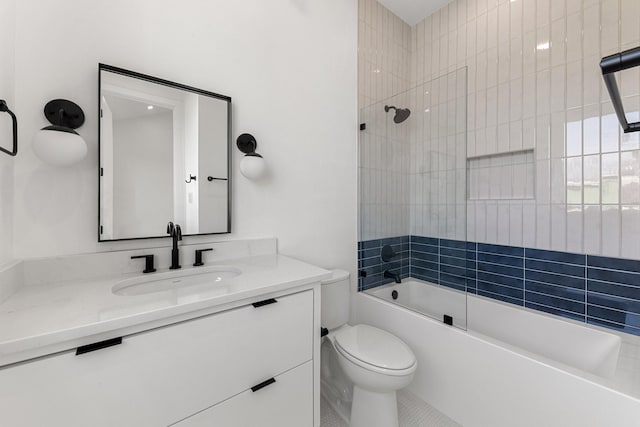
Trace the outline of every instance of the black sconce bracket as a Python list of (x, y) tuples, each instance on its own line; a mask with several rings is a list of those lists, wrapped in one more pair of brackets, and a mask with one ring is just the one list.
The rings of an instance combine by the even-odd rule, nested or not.
[(240, 135), (237, 139), (236, 144), (239, 150), (245, 154), (245, 155), (250, 156), (262, 157), (260, 154), (256, 153), (257, 145), (257, 141), (251, 134), (245, 133)]
[(603, 74), (603, 78), (611, 99), (616, 115), (624, 133), (628, 133), (640, 131), (640, 122), (628, 123), (615, 77), (614, 73), (638, 66), (640, 66), (640, 47), (605, 57), (601, 60), (600, 65)]
[(13, 140), (13, 146), (11, 151), (4, 148), (0, 147), (0, 151), (4, 152), (10, 156), (15, 157), (18, 152), (18, 148), (17, 119), (14, 113), (9, 109), (7, 104), (5, 100), (0, 100), (0, 112), (5, 112), (9, 114), (12, 118)]
[(44, 108), (44, 114), (47, 119), (52, 125), (72, 129), (76, 129), (83, 125), (85, 118), (84, 112), (78, 105), (71, 101), (62, 99), (55, 99), (47, 103)]

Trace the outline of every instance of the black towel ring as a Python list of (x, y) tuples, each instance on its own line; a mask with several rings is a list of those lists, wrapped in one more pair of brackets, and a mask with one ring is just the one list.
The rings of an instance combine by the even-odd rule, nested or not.
[(1, 151), (11, 156), (16, 156), (18, 152), (18, 148), (17, 125), (17, 119), (14, 113), (9, 109), (5, 100), (0, 100), (0, 112), (6, 112), (11, 116), (13, 124), (13, 145), (12, 152), (4, 148), (0, 147), (0, 151)]
[(640, 47), (631, 49), (612, 55), (602, 58), (600, 65), (606, 87), (610, 96), (613, 107), (621, 127), (624, 133), (636, 132), (640, 131), (640, 122), (635, 122), (629, 123), (625, 113), (623, 104), (615, 77), (614, 73), (628, 69), (640, 66)]

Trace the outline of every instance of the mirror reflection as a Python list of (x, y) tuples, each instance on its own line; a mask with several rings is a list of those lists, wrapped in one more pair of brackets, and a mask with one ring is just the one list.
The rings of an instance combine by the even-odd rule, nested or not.
[(129, 71), (101, 64), (99, 69), (100, 79), (100, 176), (99, 241), (160, 237), (164, 237), (168, 220), (180, 224), (185, 235), (230, 233), (229, 162), (231, 98)]

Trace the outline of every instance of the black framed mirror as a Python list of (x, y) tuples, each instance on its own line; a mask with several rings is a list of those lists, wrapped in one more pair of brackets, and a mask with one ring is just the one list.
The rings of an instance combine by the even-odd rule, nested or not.
[(184, 236), (231, 233), (231, 101), (230, 97), (109, 65), (99, 64), (99, 220), (98, 241), (109, 241), (166, 237), (166, 225), (168, 220), (181, 225)]

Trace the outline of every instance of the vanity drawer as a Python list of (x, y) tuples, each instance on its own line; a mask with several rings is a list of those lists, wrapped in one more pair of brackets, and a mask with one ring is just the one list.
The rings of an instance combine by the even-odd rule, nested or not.
[(15, 426), (59, 425), (70, 426), (160, 426), (174, 423), (248, 389), (266, 378), (274, 377), (312, 359), (313, 343), (313, 290), (277, 298), (277, 302), (256, 307), (251, 305), (122, 338), (122, 344), (79, 355), (74, 351), (39, 359), (0, 370), (0, 424)]
[(245, 427), (311, 427), (313, 423), (313, 396), (312, 383), (313, 365), (310, 361), (274, 378), (275, 382), (255, 392), (250, 389), (242, 393), (201, 412), (176, 424), (175, 427), (201, 427), (222, 426)]

